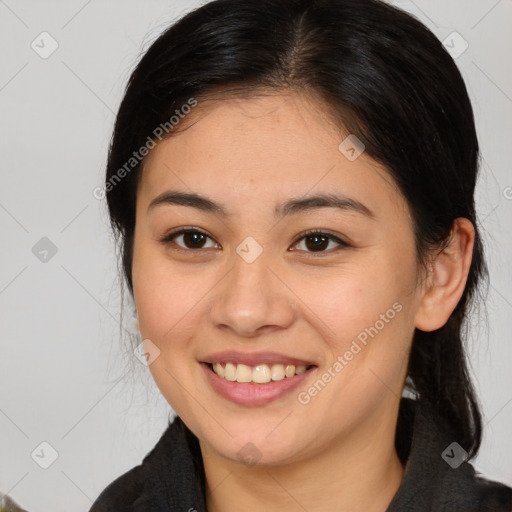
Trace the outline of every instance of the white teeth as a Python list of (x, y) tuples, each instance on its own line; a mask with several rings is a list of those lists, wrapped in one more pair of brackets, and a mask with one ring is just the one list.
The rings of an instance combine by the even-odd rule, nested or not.
[(267, 365), (263, 364), (264, 365), (259, 365), (253, 368), (252, 373), (252, 381), (258, 383), (267, 383), (271, 381), (271, 370)]
[(233, 364), (229, 363), (228, 362), (225, 366), (225, 373), (224, 378), (227, 380), (231, 381), (235, 381), (236, 379), (236, 368)]
[(223, 366), (219, 363), (215, 363), (213, 366), (215, 373), (224, 378), (225, 376), (225, 371)]
[(294, 376), (295, 374), (295, 365), (287, 365), (285, 368), (285, 376), (289, 378)]
[(236, 370), (236, 378), (237, 382), (242, 383), (244, 383), (251, 382), (252, 378), (252, 372), (250, 367), (242, 364), (238, 364)]
[(284, 379), (285, 376), (284, 365), (280, 364), (275, 364), (277, 365), (272, 365), (271, 370), (271, 377), (273, 381), (278, 381)]
[(273, 381), (279, 381), (285, 378), (290, 378), (306, 371), (306, 365), (290, 365), (276, 364), (269, 367), (266, 363), (252, 367), (242, 364), (235, 365), (227, 362), (224, 366), (220, 363), (213, 363), (213, 369), (216, 374), (225, 379), (231, 381), (236, 381), (240, 383), (248, 383), (250, 382), (264, 384)]

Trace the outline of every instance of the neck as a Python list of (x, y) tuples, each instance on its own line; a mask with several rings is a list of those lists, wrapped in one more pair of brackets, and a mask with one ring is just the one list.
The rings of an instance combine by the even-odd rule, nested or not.
[(321, 510), (325, 512), (346, 512), (350, 511), (385, 512), (397, 491), (403, 478), (403, 469), (395, 449), (395, 433), (396, 421), (372, 423), (355, 429), (353, 435), (345, 436), (342, 440), (328, 446), (320, 453), (287, 465), (246, 466), (224, 458), (200, 441), (207, 485), (206, 494), (207, 512), (225, 512), (265, 510), (269, 512), (288, 510)]

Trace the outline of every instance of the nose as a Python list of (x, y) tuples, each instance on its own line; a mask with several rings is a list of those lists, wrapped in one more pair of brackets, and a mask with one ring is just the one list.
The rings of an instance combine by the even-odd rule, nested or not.
[(232, 268), (222, 281), (222, 285), (217, 287), (215, 296), (210, 311), (210, 317), (215, 327), (225, 331), (229, 331), (241, 337), (255, 337), (267, 331), (279, 330), (289, 327), (296, 318), (296, 310), (293, 304), (293, 293), (279, 276), (279, 272), (262, 256), (249, 264), (237, 255)]

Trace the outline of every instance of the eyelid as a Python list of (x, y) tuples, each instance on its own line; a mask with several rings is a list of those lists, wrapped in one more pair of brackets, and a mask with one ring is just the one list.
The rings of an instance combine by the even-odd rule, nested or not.
[[(302, 232), (298, 235), (292, 245), (296, 245), (300, 241), (308, 236), (317, 235), (322, 235), (339, 244), (340, 247), (326, 251), (299, 251), (311, 255), (316, 255), (320, 256), (333, 253), (342, 248), (348, 248), (353, 247), (352, 243), (331, 231), (319, 228), (316, 228)], [(165, 234), (159, 241), (165, 244), (172, 242), (173, 238), (188, 232), (197, 232), (209, 238), (218, 244), (218, 242), (206, 232), (201, 229), (194, 226), (184, 226)], [(177, 250), (186, 251), (184, 252), (200, 253), (203, 249), (184, 249), (183, 247), (177, 246)]]
[[(341, 245), (347, 247), (352, 247), (352, 244), (346, 239), (337, 234), (325, 229), (316, 228), (314, 229), (308, 230), (299, 234), (295, 240), (294, 245), (305, 237), (313, 235), (325, 235), (330, 239), (335, 241)], [(332, 251), (324, 251), (324, 253), (329, 253)]]
[[(163, 235), (163, 237), (159, 238), (159, 241), (165, 245), (171, 243), (175, 237), (187, 233), (192, 232), (196, 232), (201, 234), (214, 241), (218, 244), (209, 234), (201, 229), (194, 226), (185, 226), (172, 230)], [(203, 249), (186, 249), (175, 244), (176, 246), (176, 250), (184, 251), (190, 253), (200, 253)]]
[(160, 240), (162, 242), (166, 241), (172, 237), (187, 232), (198, 232), (202, 234), (211, 238), (210, 235), (201, 229), (194, 226), (182, 226), (182, 227), (166, 232)]

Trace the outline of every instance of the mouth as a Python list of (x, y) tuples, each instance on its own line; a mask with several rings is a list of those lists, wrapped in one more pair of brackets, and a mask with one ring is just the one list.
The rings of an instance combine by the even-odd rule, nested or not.
[(218, 362), (214, 363), (206, 363), (215, 374), (221, 378), (231, 382), (244, 383), (266, 384), (270, 382), (282, 381), (284, 379), (289, 379), (301, 374), (315, 367), (315, 365), (300, 365), (280, 363), (271, 365), (265, 364), (258, 364), (254, 366), (232, 363), (223, 363)]
[(314, 365), (298, 365), (282, 363), (249, 365), (226, 362), (201, 362), (201, 366), (208, 382), (215, 393), (235, 404), (248, 407), (261, 406), (280, 399), (289, 398), (292, 391), (312, 375), (318, 367)]

